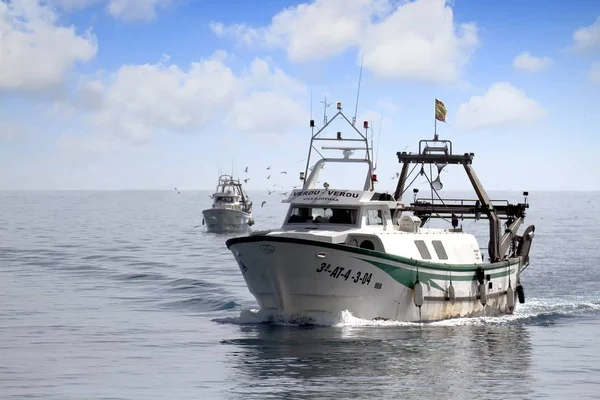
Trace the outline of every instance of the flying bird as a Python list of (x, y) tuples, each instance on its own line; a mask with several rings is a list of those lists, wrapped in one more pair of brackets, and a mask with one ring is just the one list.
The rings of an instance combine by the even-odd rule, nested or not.
[(265, 169), (270, 170), (271, 168), (271, 166), (269, 166)]
[(246, 167), (244, 171), (246, 173), (248, 173), (248, 167)]
[(272, 175), (268, 175), (266, 179), (270, 179), (270, 176)]
[(270, 194), (274, 191), (272, 191), (268, 189), (267, 188), (268, 194), (268, 195), (272, 195)]
[(288, 192), (284, 192), (279, 194), (283, 195), (281, 196), (286, 196)]
[(246, 178), (245, 180), (244, 178), (244, 182), (247, 183), (250, 178)]
[(261, 205), (261, 209), (263, 207), (266, 202), (267, 201), (262, 201)]
[(282, 171), (281, 174), (287, 174), (287, 172), (286, 171)]

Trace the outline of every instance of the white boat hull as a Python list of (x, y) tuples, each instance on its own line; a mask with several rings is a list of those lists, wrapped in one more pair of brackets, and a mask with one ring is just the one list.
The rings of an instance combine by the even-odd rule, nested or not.
[(210, 208), (202, 211), (203, 217), (207, 232), (219, 233), (244, 232), (248, 230), (252, 223), (252, 214), (239, 210), (220, 208)]
[[(413, 260), (355, 247), (309, 240), (278, 236), (259, 235), (229, 239), (227, 245), (236, 259), (250, 292), (255, 296), (260, 308), (288, 314), (309, 314), (317, 312), (336, 313), (347, 310), (356, 317), (366, 319), (381, 319), (403, 321), (432, 321), (450, 318), (505, 314), (514, 312), (517, 302), (516, 288), (521, 259), (517, 258), (494, 264), (446, 265)], [(417, 277), (423, 288), (423, 303), (420, 308), (415, 305), (415, 284)], [(513, 299), (507, 303), (507, 289), (510, 285), (513, 290)], [(483, 274), (478, 274), (483, 284), (478, 283), (477, 266), (485, 268)], [(451, 284), (454, 288), (454, 300), (450, 299), (448, 289)], [(483, 306), (479, 290), (485, 290)]]

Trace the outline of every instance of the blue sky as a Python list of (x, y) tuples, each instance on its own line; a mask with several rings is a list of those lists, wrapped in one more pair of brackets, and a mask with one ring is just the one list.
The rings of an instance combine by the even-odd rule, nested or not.
[[(400, 168), (395, 154), (400, 150), (416, 151), (419, 139), (433, 137), (434, 97), (443, 101), (448, 109), (447, 124), (437, 124), (440, 137), (453, 140), (455, 152), (475, 152), (475, 170), (489, 190), (600, 190), (599, 134), (595, 117), (600, 89), (600, 1), (507, 0), (502, 2), (423, 0), (321, 0), (303, 3), (294, 1), (110, 0), (0, 1), (0, 189), (212, 189), (220, 169), (229, 172), (233, 161), (249, 190), (295, 186), (308, 148), (311, 91), (313, 118), (321, 124), (323, 95), (331, 102), (342, 101), (347, 115), (353, 114), (361, 53), (365, 55), (358, 120), (368, 119), (380, 135), (378, 161), (379, 189), (393, 189), (393, 176)], [(332, 187), (354, 187), (363, 177), (334, 167), (325, 174)], [(461, 189), (470, 187), (461, 170), (449, 170), (444, 176), (445, 188)], [(269, 164), (276, 173), (267, 181)], [(251, 174), (241, 172), (247, 165)]]

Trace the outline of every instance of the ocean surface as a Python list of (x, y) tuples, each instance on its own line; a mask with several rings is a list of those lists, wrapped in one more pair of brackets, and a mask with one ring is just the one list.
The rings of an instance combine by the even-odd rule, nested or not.
[[(513, 316), (451, 320), (425, 324), (364, 321), (345, 313), (313, 324), (260, 312), (224, 242), (230, 236), (205, 233), (201, 225), (201, 210), (210, 205), (209, 192), (141, 191), (64, 191), (58, 192), (0, 191), (0, 399), (347, 399), (600, 399), (600, 192), (532, 192), (526, 224), (537, 226), (529, 265), (522, 277), (526, 299)], [(286, 209), (278, 193), (249, 192), (255, 205), (256, 230), (279, 227)], [(464, 225), (475, 234), (487, 233), (487, 220)], [(522, 201), (521, 193), (490, 193), (491, 197)]]

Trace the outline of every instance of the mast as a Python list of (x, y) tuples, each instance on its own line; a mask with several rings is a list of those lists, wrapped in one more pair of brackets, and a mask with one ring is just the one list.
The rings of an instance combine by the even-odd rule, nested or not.
[[(365, 155), (362, 161), (368, 163), (369, 167), (369, 173), (364, 186), (364, 190), (373, 190), (376, 179), (374, 172), (371, 150), (369, 144), (368, 131), (370, 127), (368, 121), (364, 121), (363, 126), (365, 132), (363, 133), (357, 129), (353, 123), (346, 117), (343, 111), (341, 102), (336, 103), (337, 112), (332, 118), (328, 119), (326, 113), (324, 116), (324, 121), (328, 121), (323, 126), (315, 132), (316, 129), (314, 120), (310, 119), (311, 137), (306, 164), (304, 172), (300, 174), (300, 179), (304, 181), (303, 188), (307, 189), (310, 182), (309, 175), (309, 170), (313, 151), (317, 152), (323, 160), (340, 160), (340, 158), (327, 158), (316, 149), (316, 142), (323, 141), (335, 141), (340, 144), (348, 142), (354, 142), (354, 146), (322, 146), (321, 150), (340, 150), (344, 151), (344, 159), (349, 159), (351, 154), (356, 150), (365, 151)], [(355, 137), (348, 137), (348, 133), (337, 132), (336, 138), (324, 137), (321, 135), (330, 124), (338, 118), (347, 122), (351, 128), (349, 133)], [(314, 169), (320, 168), (320, 162), (315, 164)], [(318, 172), (313, 170), (310, 176)], [(357, 141), (362, 146), (356, 146)], [(325, 101), (325, 111), (327, 106)]]

